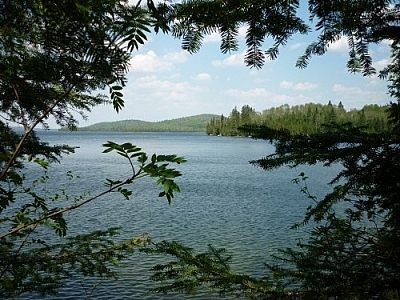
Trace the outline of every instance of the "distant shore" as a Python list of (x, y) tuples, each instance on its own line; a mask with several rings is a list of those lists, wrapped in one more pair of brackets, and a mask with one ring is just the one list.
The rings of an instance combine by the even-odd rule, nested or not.
[[(84, 127), (79, 127), (77, 131), (103, 131), (126, 132), (206, 132), (206, 127), (212, 118), (218, 117), (218, 115), (210, 114), (201, 114), (199, 115), (191, 116), (174, 119), (155, 122), (151, 122), (138, 120), (124, 120), (112, 122), (102, 122)], [(69, 130), (66, 128), (61, 128), (61, 130)]]

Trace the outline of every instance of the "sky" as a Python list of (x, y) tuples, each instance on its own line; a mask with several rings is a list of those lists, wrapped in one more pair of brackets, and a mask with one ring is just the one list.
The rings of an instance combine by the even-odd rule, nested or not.
[[(260, 112), (266, 109), (287, 104), (293, 106), (312, 102), (326, 104), (330, 101), (336, 105), (341, 101), (347, 111), (354, 108), (360, 109), (367, 104), (385, 105), (391, 100), (387, 93), (387, 82), (381, 80), (376, 77), (364, 77), (360, 74), (350, 74), (346, 67), (348, 58), (348, 47), (345, 38), (330, 46), (327, 55), (312, 57), (307, 68), (301, 69), (295, 67), (296, 59), (302, 55), (307, 45), (315, 39), (315, 35), (295, 35), (280, 52), (278, 58), (272, 61), (268, 60), (260, 71), (245, 66), (243, 59), (245, 51), (245, 28), (241, 28), (239, 39), (240, 49), (236, 52), (221, 55), (219, 34), (213, 34), (206, 37), (200, 51), (192, 55), (181, 49), (181, 40), (162, 34), (150, 34), (146, 43), (137, 51), (133, 52), (127, 85), (124, 90), (125, 107), (117, 114), (110, 105), (103, 105), (95, 108), (88, 115), (88, 120), (78, 120), (81, 127), (100, 122), (107, 122), (133, 119), (147, 121), (159, 121), (201, 114), (214, 114), (228, 116), (235, 106), (239, 111), (243, 105), (248, 105)], [(374, 65), (378, 70), (388, 63), (390, 56), (390, 49), (387, 42), (370, 47)], [(264, 49), (268, 49), (272, 42), (267, 40), (264, 45)], [(52, 121), (48, 122), (52, 128)]]

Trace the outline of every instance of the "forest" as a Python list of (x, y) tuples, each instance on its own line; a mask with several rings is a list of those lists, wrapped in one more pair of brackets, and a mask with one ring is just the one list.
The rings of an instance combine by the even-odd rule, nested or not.
[(326, 105), (321, 104), (309, 103), (302, 105), (289, 106), (288, 104), (264, 110), (260, 113), (248, 105), (244, 105), (240, 112), (235, 106), (228, 117), (222, 115), (218, 118), (214, 118), (207, 124), (206, 133), (210, 135), (235, 136), (242, 136), (247, 135), (246, 131), (240, 130), (240, 127), (246, 125), (264, 126), (276, 130), (283, 129), (287, 130), (292, 134), (303, 134), (308, 135), (316, 133), (326, 132), (328, 124), (332, 124), (336, 123), (340, 124), (351, 123), (357, 127), (363, 127), (369, 133), (378, 133), (389, 129), (388, 115), (387, 106), (381, 106), (374, 104), (365, 105), (362, 109), (352, 109), (347, 112), (341, 101), (338, 105), (332, 104), (330, 100)]
[[(128, 132), (205, 132), (206, 124), (211, 120), (209, 119), (214, 118), (218, 115), (208, 114), (201, 114), (199, 115), (191, 116), (155, 122), (151, 122), (138, 120), (124, 120), (112, 122), (104, 122), (98, 123), (85, 127), (78, 128), (79, 131), (105, 131)], [(65, 126), (62, 130), (69, 130)]]

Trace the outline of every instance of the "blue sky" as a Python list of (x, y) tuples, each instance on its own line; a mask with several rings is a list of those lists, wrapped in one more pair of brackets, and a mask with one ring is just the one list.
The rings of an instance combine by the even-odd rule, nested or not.
[[(310, 102), (327, 104), (330, 99), (333, 104), (343, 103), (345, 109), (360, 108), (366, 104), (386, 104), (391, 100), (387, 93), (387, 83), (375, 77), (364, 77), (360, 74), (350, 74), (346, 67), (348, 52), (346, 40), (341, 40), (330, 46), (328, 53), (323, 56), (316, 56), (312, 58), (308, 67), (304, 69), (295, 68), (296, 59), (303, 53), (305, 47), (316, 37), (312, 35), (304, 36), (297, 35), (281, 50), (277, 60), (267, 61), (261, 71), (244, 66), (243, 57), (245, 49), (244, 38), (246, 28), (241, 28), (240, 33), (240, 48), (238, 52), (222, 55), (219, 50), (220, 42), (218, 34), (206, 37), (202, 48), (198, 53), (191, 55), (181, 49), (181, 41), (170, 36), (161, 34), (148, 36), (148, 42), (137, 51), (133, 53), (127, 86), (124, 90), (125, 106), (118, 115), (110, 105), (97, 107), (88, 115), (88, 121), (80, 120), (80, 126), (86, 126), (97, 122), (136, 119), (148, 121), (157, 121), (207, 113), (228, 115), (235, 106), (239, 109), (246, 103), (258, 111), (285, 104), (296, 105)], [(388, 62), (390, 55), (388, 43), (381, 43), (370, 48), (375, 67), (379, 70)], [(271, 45), (271, 41), (266, 41), (265, 50)]]

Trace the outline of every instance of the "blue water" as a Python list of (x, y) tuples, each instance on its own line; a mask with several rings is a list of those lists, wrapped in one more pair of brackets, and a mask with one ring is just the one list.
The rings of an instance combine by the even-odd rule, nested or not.
[[(130, 142), (140, 147), (149, 154), (177, 154), (186, 158), (188, 162), (177, 167), (184, 175), (177, 180), (181, 189), (169, 206), (166, 199), (157, 197), (162, 188), (147, 179), (132, 184), (133, 195), (129, 201), (116, 194), (99, 199), (80, 209), (65, 215), (70, 222), (69, 234), (87, 233), (96, 229), (118, 226), (123, 226), (122, 238), (135, 237), (142, 233), (149, 233), (154, 241), (177, 240), (199, 251), (206, 251), (208, 243), (217, 248), (226, 248), (233, 257), (232, 267), (237, 272), (260, 276), (265, 273), (264, 262), (271, 262), (271, 255), (276, 254), (278, 249), (296, 245), (296, 238), (304, 236), (304, 230), (291, 230), (290, 226), (301, 219), (310, 202), (291, 181), (301, 172), (305, 172), (309, 178), (309, 189), (315, 196), (322, 196), (330, 187), (326, 184), (336, 172), (336, 168), (310, 167), (300, 167), (296, 169), (282, 168), (268, 172), (250, 165), (249, 161), (272, 153), (273, 147), (263, 140), (254, 140), (249, 138), (208, 136), (202, 133), (104, 133), (47, 131), (38, 133), (42, 140), (54, 144), (67, 144), (79, 147), (74, 154), (64, 157), (60, 164), (54, 164), (49, 172), (52, 181), (48, 187), (65, 188), (71, 194), (79, 194), (90, 188), (92, 195), (104, 189), (103, 182), (105, 178), (122, 179), (129, 173), (129, 167), (124, 159), (113, 153), (102, 154), (102, 143), (110, 140), (116, 142)], [(119, 280), (103, 280), (92, 292), (91, 287), (94, 282), (84, 278), (75, 278), (54, 298), (61, 299), (80, 299), (84, 298), (103, 299), (215, 299), (217, 295), (202, 293), (194, 297), (182, 295), (158, 295), (147, 292), (151, 286), (149, 268), (155, 264), (155, 258), (142, 253), (136, 253), (121, 263), (118, 269)], [(81, 177), (71, 184), (65, 175), (68, 170)]]

